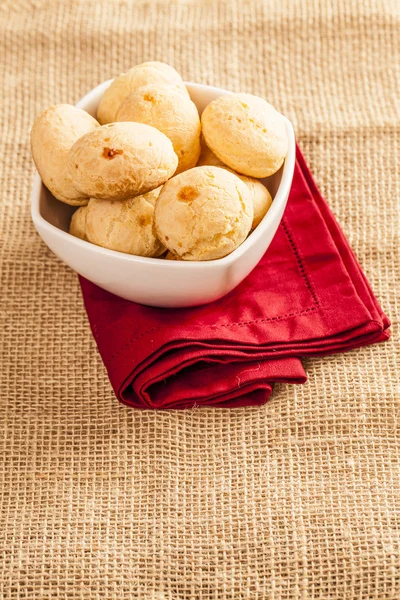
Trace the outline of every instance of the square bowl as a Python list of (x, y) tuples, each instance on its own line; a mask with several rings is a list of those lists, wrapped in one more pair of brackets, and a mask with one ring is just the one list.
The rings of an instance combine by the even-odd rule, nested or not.
[[(168, 261), (163, 259), (134, 256), (106, 249), (75, 237), (68, 233), (70, 220), (75, 208), (56, 200), (44, 186), (39, 175), (35, 174), (32, 196), (31, 214), (35, 226), (42, 239), (55, 255), (79, 274), (106, 290), (128, 300), (151, 306), (164, 307), (186, 307), (209, 303), (227, 294), (241, 282), (253, 269), (265, 253), (275, 234), (284, 212), (291, 186), (295, 162), (295, 138), (293, 128), (289, 120), (284, 117), (288, 141), (288, 154), (280, 170), (263, 182), (268, 188), (273, 198), (272, 205), (263, 220), (240, 246), (225, 258), (208, 261)], [(188, 82), (186, 86), (200, 114), (211, 101), (230, 92), (219, 88)], [(111, 80), (98, 85), (76, 105), (96, 117), (97, 106), (105, 90), (110, 85)]]

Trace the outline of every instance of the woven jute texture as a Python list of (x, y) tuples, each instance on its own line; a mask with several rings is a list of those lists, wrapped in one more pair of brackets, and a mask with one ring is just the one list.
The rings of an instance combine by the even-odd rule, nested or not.
[[(399, 0), (314, 0), (173, 2), (4, 0), (0, 6), (0, 188), (1, 200), (0, 455), (0, 597), (6, 599), (104, 599), (177, 600), (400, 599), (400, 365), (396, 358), (399, 272), (399, 144), (400, 10)], [(309, 382), (303, 386), (278, 386), (268, 405), (232, 410), (203, 409), (165, 412), (137, 412), (117, 404), (90, 332), (76, 278), (41, 242), (30, 220), (30, 193), (33, 171), (28, 142), (30, 126), (36, 114), (52, 103), (75, 102), (94, 85), (141, 61), (157, 59), (172, 63), (186, 79), (259, 94), (267, 98), (293, 121), (299, 142), (323, 192), (334, 211), (393, 324), (394, 336), (388, 343), (337, 356), (306, 360)]]

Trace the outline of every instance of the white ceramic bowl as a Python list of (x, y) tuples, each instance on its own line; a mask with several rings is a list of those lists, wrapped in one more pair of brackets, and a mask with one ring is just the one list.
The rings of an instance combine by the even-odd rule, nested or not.
[[(37, 231), (50, 249), (64, 262), (81, 275), (103, 288), (123, 298), (150, 306), (169, 307), (185, 307), (208, 303), (225, 295), (241, 282), (257, 264), (271, 243), (283, 215), (292, 182), (295, 160), (295, 138), (291, 123), (285, 118), (289, 147), (288, 155), (282, 168), (273, 176), (264, 181), (273, 196), (273, 202), (266, 216), (258, 226), (236, 250), (224, 258), (205, 262), (173, 261), (133, 256), (106, 249), (76, 238), (68, 233), (70, 218), (75, 208), (56, 200), (44, 186), (38, 174), (35, 175), (32, 197), (32, 218)], [(207, 104), (219, 96), (230, 92), (202, 84), (186, 83), (192, 99), (201, 113)], [(112, 81), (101, 83), (89, 93), (76, 105), (94, 116), (101, 96)]]

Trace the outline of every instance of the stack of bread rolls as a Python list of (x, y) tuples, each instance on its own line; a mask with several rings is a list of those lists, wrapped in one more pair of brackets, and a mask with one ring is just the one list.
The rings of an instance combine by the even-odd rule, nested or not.
[(67, 104), (52, 106), (37, 117), (31, 130), (31, 146), (33, 158), (43, 182), (56, 199), (77, 207), (71, 219), (70, 233), (83, 240), (109, 249), (134, 255), (172, 260), (202, 261), (222, 258), (236, 249), (265, 216), (272, 202), (268, 189), (260, 180), (273, 175), (283, 164), (288, 147), (284, 120), (280, 114), (263, 99), (250, 94), (227, 94), (211, 102), (200, 117), (196, 105), (192, 102), (182, 79), (174, 68), (162, 62), (148, 62), (134, 67), (114, 80), (105, 92), (99, 103), (96, 120), (86, 112)]

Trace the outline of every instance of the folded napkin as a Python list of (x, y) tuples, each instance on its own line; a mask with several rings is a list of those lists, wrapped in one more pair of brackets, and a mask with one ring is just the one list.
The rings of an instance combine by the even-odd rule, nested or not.
[(340, 352), (388, 339), (390, 322), (383, 313), (357, 261), (333, 215), (318, 190), (301, 153), (298, 148), (293, 184), (285, 214), (274, 240), (258, 265), (240, 285), (225, 297), (211, 304), (193, 308), (168, 309), (147, 307), (121, 299), (80, 278), (84, 301), (92, 330), (115, 392), (120, 401), (130, 406), (143, 409), (187, 408), (203, 405), (223, 407), (263, 404), (268, 400), (274, 382), (304, 383), (306, 376), (299, 357)]

